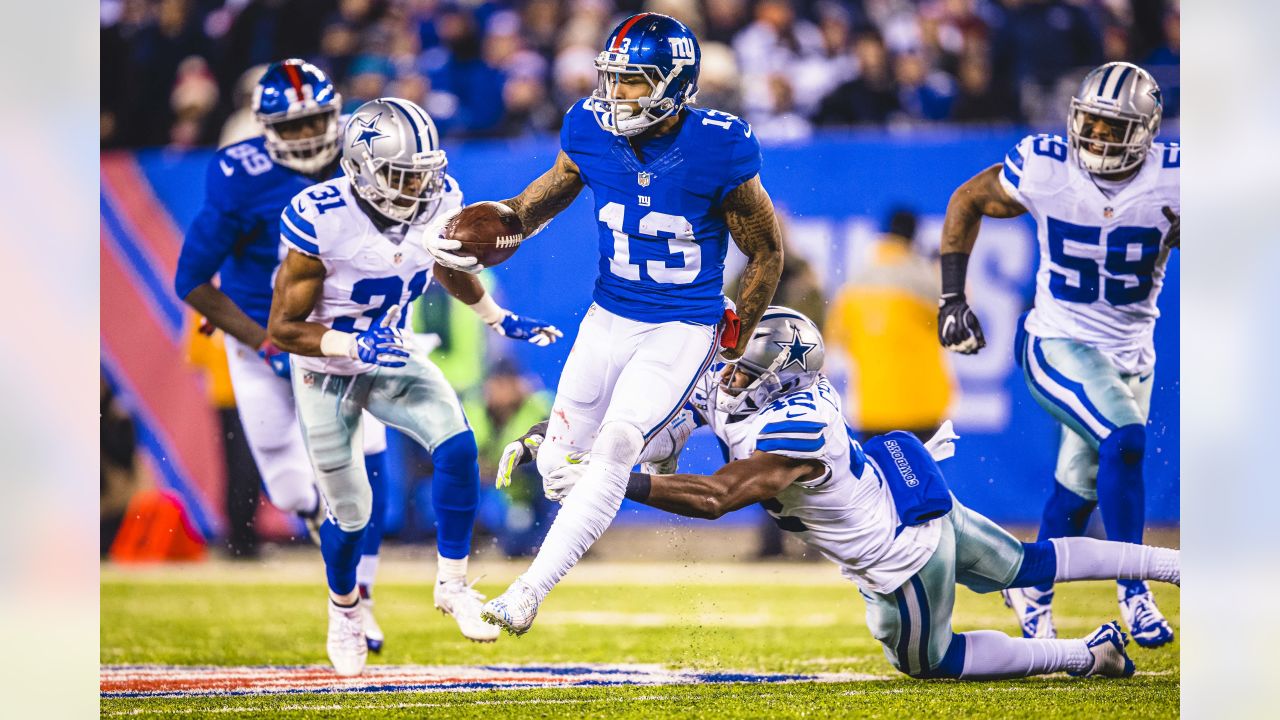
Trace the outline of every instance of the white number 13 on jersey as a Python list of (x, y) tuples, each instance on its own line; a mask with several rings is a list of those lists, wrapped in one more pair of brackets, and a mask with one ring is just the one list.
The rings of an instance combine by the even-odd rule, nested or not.
[[(701, 269), (701, 250), (694, 240), (692, 225), (685, 217), (653, 211), (643, 216), (639, 223), (639, 231), (641, 235), (657, 238), (662, 234), (674, 235), (666, 240), (671, 255), (683, 255), (684, 267), (668, 267), (665, 260), (645, 260), (645, 268), (653, 281), (666, 284), (688, 284), (695, 280)], [(614, 251), (610, 263), (610, 272), (623, 279), (637, 281), (641, 279), (641, 265), (631, 261), (630, 245), (631, 237), (622, 230), (626, 206), (611, 201), (600, 209), (598, 217), (612, 231), (614, 239)]]

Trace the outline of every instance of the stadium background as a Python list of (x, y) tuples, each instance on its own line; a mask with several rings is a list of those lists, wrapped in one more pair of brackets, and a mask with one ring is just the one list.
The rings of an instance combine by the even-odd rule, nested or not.
[[(955, 186), (999, 157), (1028, 130), (1062, 132), (1067, 95), (1085, 69), (1107, 59), (1133, 60), (1152, 67), (1170, 99), (1161, 139), (1177, 139), (1177, 3), (1133, 1), (982, 0), (823, 2), (718, 1), (461, 3), (146, 0), (102, 3), (102, 352), (104, 377), (117, 389), (136, 422), (140, 448), (159, 483), (177, 490), (206, 537), (223, 531), (221, 500), (225, 474), (216, 421), (200, 371), (175, 361), (185, 353), (184, 324), (191, 321), (170, 283), (183, 231), (201, 202), (204, 174), (213, 145), (245, 128), (241, 75), (259, 63), (297, 54), (332, 71), (349, 106), (382, 93), (414, 98), (434, 114), (444, 133), (451, 169), (472, 201), (512, 196), (548, 165), (556, 150), (554, 130), (563, 107), (594, 85), (593, 49), (620, 15), (642, 9), (668, 12), (690, 23), (704, 41), (703, 104), (742, 113), (762, 138), (765, 183), (782, 212), (789, 248), (812, 263), (828, 298), (862, 261), (890, 208), (910, 205), (921, 215), (918, 243), (934, 246), (946, 201)], [(974, 358), (951, 358), (961, 392), (951, 413), (964, 440), (946, 469), (958, 495), (972, 506), (1002, 521), (1035, 523), (1051, 483), (1057, 429), (1028, 395), (1010, 354), (1015, 319), (1030, 303), (1036, 254), (1032, 224), (1020, 220), (985, 223), (970, 277), (970, 293), (987, 330), (989, 348)], [(595, 234), (588, 201), (580, 197), (544, 234), (493, 274), (506, 305), (556, 322), (567, 334), (564, 343), (547, 350), (491, 342), (490, 353), (504, 351), (544, 386), (552, 390), (594, 280)], [(1178, 337), (1179, 255), (1173, 254), (1166, 280), (1156, 340), (1159, 361), (1151, 420), (1155, 448), (1147, 467), (1148, 521), (1157, 525), (1178, 521)], [(702, 437), (685, 456), (690, 470), (711, 470), (719, 457), (713, 441)], [(669, 516), (632, 506), (620, 516), (624, 522), (674, 522)], [(285, 532), (284, 520), (268, 512), (261, 515), (267, 532)], [(758, 518), (750, 508), (720, 522)]]

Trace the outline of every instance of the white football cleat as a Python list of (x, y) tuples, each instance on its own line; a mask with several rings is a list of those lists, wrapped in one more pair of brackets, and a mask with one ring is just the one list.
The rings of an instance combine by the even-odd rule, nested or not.
[(363, 625), (363, 610), (358, 603), (349, 609), (337, 605), (330, 599), (328, 603), (329, 611), (329, 622), (327, 644), (328, 656), (337, 674), (344, 676), (356, 676), (362, 673), (367, 661), (368, 647)]
[(1119, 606), (1122, 617), (1136, 643), (1143, 648), (1155, 648), (1171, 642), (1174, 638), (1174, 632), (1166, 619), (1156, 605), (1150, 591), (1139, 589), (1139, 591), (1120, 599)]
[(539, 602), (532, 588), (520, 581), (516, 581), (501, 595), (485, 604), (481, 616), (485, 621), (501, 628), (514, 636), (521, 636), (530, 629), (538, 611)]
[(483, 621), (481, 617), (481, 608), (485, 597), (473, 588), (474, 582), (467, 584), (462, 578), (445, 581), (439, 581), (435, 584), (434, 595), (434, 606), (443, 613), (453, 617), (464, 637), (476, 642), (494, 642), (499, 635), (499, 629)]
[(1091, 677), (1095, 676), (1124, 678), (1131, 677), (1135, 671), (1135, 665), (1124, 650), (1129, 638), (1120, 629), (1119, 624), (1113, 621), (1101, 626), (1090, 635), (1084, 639), (1093, 659), (1091, 666), (1083, 672), (1068, 672), (1068, 674), (1079, 677)]
[(1024, 638), (1053, 639), (1057, 637), (1056, 629), (1053, 621), (1051, 604), (1054, 592), (1040, 593), (1031, 588), (1010, 588), (1000, 591), (1006, 605), (1015, 612)]
[(375, 653), (380, 653), (384, 644), (384, 635), (373, 614), (374, 601), (370, 598), (366, 598), (362, 596), (359, 602), (362, 613), (363, 626), (369, 651)]

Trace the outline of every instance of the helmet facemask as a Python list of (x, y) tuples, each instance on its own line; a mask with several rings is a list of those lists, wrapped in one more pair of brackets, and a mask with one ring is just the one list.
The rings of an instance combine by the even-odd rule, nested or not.
[[(598, 85), (592, 96), (591, 109), (600, 127), (614, 135), (630, 137), (639, 134), (671, 116), (696, 96), (696, 87), (692, 82), (679, 98), (664, 97), (669, 87), (688, 63), (677, 61), (669, 74), (664, 76), (659, 66), (648, 64), (630, 64), (628, 55), (604, 50), (596, 57), (595, 64), (598, 74)], [(643, 78), (649, 89), (648, 94), (635, 99), (618, 98), (618, 91), (623, 76)]]
[[(339, 153), (338, 104), (331, 105), (305, 112), (272, 116), (258, 115), (264, 129), (266, 150), (274, 162), (306, 175), (315, 175), (329, 166)], [(323, 130), (311, 136), (291, 139), (283, 138), (282, 131), (289, 135), (298, 125), (314, 123), (318, 116), (323, 116)]]
[(406, 165), (367, 155), (360, 164), (345, 157), (343, 161), (344, 170), (353, 180), (353, 187), (358, 194), (384, 216), (397, 222), (419, 224), (428, 221), (435, 213), (445, 192), (446, 155), (441, 149), (414, 154), (412, 164)]
[[(1159, 129), (1159, 115), (1147, 119), (1136, 113), (1127, 113), (1073, 98), (1068, 121), (1068, 134), (1069, 144), (1082, 168), (1093, 174), (1106, 175), (1121, 173), (1138, 167), (1144, 160)], [(1106, 140), (1085, 136), (1085, 132), (1092, 132), (1092, 125), (1095, 118), (1103, 118), (1114, 128), (1113, 136), (1118, 135), (1120, 140)]]
[[(781, 355), (770, 368), (763, 368), (743, 359), (727, 366), (717, 385), (715, 403), (717, 409), (730, 415), (742, 415), (756, 413), (777, 397), (798, 388), (803, 383), (803, 378), (791, 378), (785, 382), (780, 376), (776, 368), (786, 360)], [(735, 381), (738, 371), (750, 377), (750, 382), (744, 387), (735, 387)]]

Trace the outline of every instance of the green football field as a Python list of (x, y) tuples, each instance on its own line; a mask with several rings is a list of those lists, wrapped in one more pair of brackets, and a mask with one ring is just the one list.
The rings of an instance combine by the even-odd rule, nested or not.
[[(623, 563), (586, 560), (547, 600), (531, 633), (484, 646), (463, 640), (453, 623), (432, 608), (429, 562), (403, 558), (384, 563), (375, 597), (387, 644), (382, 655), (371, 655), (370, 670), (378, 666), (627, 666), (638, 664), (715, 673), (821, 673), (837, 682), (690, 684), (451, 691), (230, 694), (199, 697), (102, 697), (101, 710), (106, 717), (541, 717), (991, 717), (1178, 717), (1180, 672), (1178, 642), (1153, 651), (1129, 645), (1139, 673), (1129, 680), (1077, 679), (1064, 676), (987, 683), (923, 682), (895, 674), (863, 624), (864, 602), (829, 563)], [(197, 566), (129, 570), (104, 566), (101, 589), (101, 656), (105, 689), (108, 669), (120, 666), (325, 666), (325, 595), (319, 557), (292, 553), (287, 559), (252, 565), (212, 562)], [(1084, 583), (1058, 587), (1056, 618), (1061, 636), (1082, 636), (1117, 615), (1113, 583)], [(1015, 622), (998, 597), (958, 590), (955, 630), (990, 628), (1015, 633)], [(524, 568), (523, 563), (474, 563), (473, 574), (486, 574), (477, 587), (492, 597)], [(1157, 585), (1156, 596), (1177, 631), (1179, 624), (1179, 589)]]

